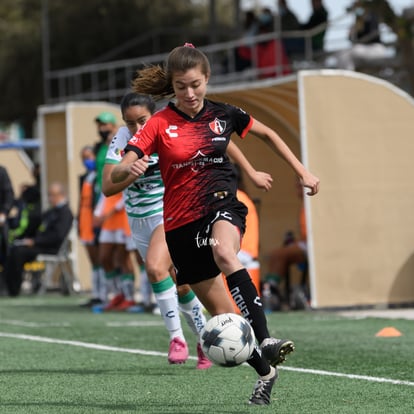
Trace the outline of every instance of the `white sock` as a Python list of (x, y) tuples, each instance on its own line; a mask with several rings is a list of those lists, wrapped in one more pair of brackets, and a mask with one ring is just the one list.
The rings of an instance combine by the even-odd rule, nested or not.
[(133, 301), (134, 299), (135, 286), (133, 277), (129, 277), (128, 275), (125, 277), (121, 277), (121, 290), (125, 297), (125, 300), (129, 301)]
[(177, 292), (176, 287), (170, 275), (167, 278), (159, 282), (152, 283), (152, 287), (154, 292), (155, 298), (158, 305), (166, 327), (169, 333), (171, 339), (178, 337), (184, 341), (186, 341), (182, 330), (178, 307)]
[[(200, 332), (204, 327), (206, 323), (206, 319), (203, 311), (204, 307), (195, 294), (191, 291), (182, 298), (179, 298), (179, 308), (185, 318), (188, 325), (196, 336), (198, 336)], [(189, 297), (193, 296), (193, 298), (183, 304), (182, 300)]]
[(108, 293), (107, 290), (105, 274), (104, 270), (101, 266), (98, 270), (99, 274), (99, 296), (98, 296), (101, 300), (102, 302), (106, 302)]
[(272, 366), (270, 366), (270, 370), (269, 374), (265, 375), (266, 376), (261, 376), (260, 379), (264, 381), (268, 380), (274, 376), (275, 374), (275, 368)]
[(93, 299), (101, 298), (100, 297), (100, 268), (98, 267), (93, 267), (92, 272), (92, 276), (91, 280), (92, 284), (91, 289), (91, 295)]

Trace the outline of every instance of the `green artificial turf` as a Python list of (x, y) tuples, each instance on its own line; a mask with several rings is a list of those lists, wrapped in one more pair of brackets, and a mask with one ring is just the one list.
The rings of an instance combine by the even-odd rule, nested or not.
[[(59, 413), (158, 413), (194, 414), (203, 413), (226, 414), (268, 412), (283, 414), (331, 413), (414, 413), (414, 321), (366, 318), (368, 319), (350, 319), (326, 312), (284, 312), (267, 315), (271, 335), (293, 339), (296, 344), (296, 351), (281, 368), (279, 378), (272, 394), (272, 404), (268, 407), (247, 406), (247, 402), (256, 379), (256, 373), (248, 366), (229, 368), (214, 367), (206, 371), (196, 371), (196, 339), (183, 320), (183, 326), (192, 357), (182, 366), (169, 365), (167, 361), (168, 337), (160, 316), (145, 314), (110, 313), (96, 314), (77, 305), (85, 299), (79, 296), (65, 297), (52, 294), (41, 296), (24, 296), (16, 298), (0, 297), (0, 414)], [(402, 337), (380, 338), (375, 336), (378, 330), (391, 325), (403, 333)]]

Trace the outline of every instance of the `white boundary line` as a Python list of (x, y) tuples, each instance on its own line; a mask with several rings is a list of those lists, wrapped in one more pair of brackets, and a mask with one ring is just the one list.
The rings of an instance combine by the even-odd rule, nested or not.
[[(44, 337), (22, 334), (0, 332), (0, 337), (7, 338), (11, 338), (31, 341), (55, 344), (75, 346), (103, 351), (118, 352), (151, 356), (158, 356), (167, 357), (167, 353), (137, 349), (125, 348), (97, 344), (77, 341), (66, 340)], [(349, 374), (312, 369), (308, 369), (282, 366), (280, 369), (288, 371), (325, 376), (330, 376), (367, 381), (369, 382), (386, 383), (397, 385), (414, 386), (414, 382), (403, 380), (398, 380), (387, 378), (375, 377), (360, 375)], [(189, 359), (196, 360), (196, 357), (190, 356)]]
[(5, 325), (9, 325), (25, 327), (39, 328), (48, 327), (71, 327), (70, 323), (66, 322), (55, 322), (57, 323), (51, 322), (40, 323), (34, 322), (30, 322), (19, 320), (1, 320), (1, 324)]

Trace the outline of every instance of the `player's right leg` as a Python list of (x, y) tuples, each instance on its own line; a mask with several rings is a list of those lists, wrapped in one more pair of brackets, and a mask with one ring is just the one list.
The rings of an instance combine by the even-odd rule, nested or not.
[(173, 364), (177, 364), (184, 363), (188, 358), (189, 354), (187, 345), (182, 328), (178, 307), (177, 292), (176, 286), (169, 273), (169, 269), (171, 265), (171, 261), (165, 240), (164, 229), (162, 223), (162, 215), (149, 217), (148, 219), (130, 220), (132, 233), (139, 252), (141, 257), (145, 258), (145, 265), (148, 278), (150, 283), (158, 306), (165, 325), (169, 333), (170, 339), (170, 343), (168, 357), (168, 361)]

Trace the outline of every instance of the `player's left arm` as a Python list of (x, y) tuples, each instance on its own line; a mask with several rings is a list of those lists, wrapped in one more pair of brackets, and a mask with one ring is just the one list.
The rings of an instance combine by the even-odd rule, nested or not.
[(227, 153), (234, 162), (240, 166), (240, 167), (247, 175), (258, 188), (261, 188), (267, 191), (271, 188), (273, 180), (270, 174), (264, 172), (258, 171), (253, 167), (240, 149), (230, 139), (227, 149)]
[(277, 133), (259, 121), (254, 118), (250, 132), (264, 141), (283, 159), (288, 163), (298, 176), (303, 186), (309, 188), (308, 195), (314, 195), (318, 193), (319, 189), (319, 178), (315, 176), (309, 171), (305, 167), (294, 154), (287, 145)]

